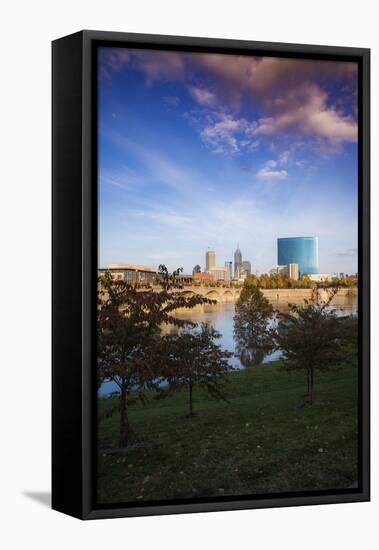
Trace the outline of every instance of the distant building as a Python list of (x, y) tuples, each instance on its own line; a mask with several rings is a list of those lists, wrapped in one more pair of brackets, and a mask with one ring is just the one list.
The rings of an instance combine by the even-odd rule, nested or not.
[(290, 237), (288, 238), (277, 238), (277, 252), (278, 256), (277, 261), (278, 265), (298, 264), (300, 278), (303, 274), (317, 274), (319, 269), (318, 266), (318, 237)]
[(215, 267), (216, 263), (216, 256), (215, 252), (211, 250), (207, 250), (206, 255), (206, 267), (205, 271), (209, 271), (211, 269)]
[(230, 280), (229, 273), (229, 269), (226, 267), (214, 267), (209, 270), (209, 273), (213, 275), (213, 276), (216, 281), (224, 281), (226, 282)]
[(182, 284), (192, 284), (193, 278), (193, 276), (194, 275), (178, 273), (180, 274), (176, 275), (176, 280), (180, 282)]
[(155, 279), (157, 274), (156, 270), (152, 267), (142, 265), (126, 264), (111, 264), (106, 268), (100, 268), (98, 271), (99, 275), (109, 272), (114, 279), (119, 280), (123, 280), (129, 283), (152, 283)]
[(277, 274), (281, 273), (294, 280), (298, 280), (299, 278), (299, 268), (298, 264), (292, 263), (291, 264), (283, 265), (279, 265), (274, 269), (269, 272), (272, 273), (277, 273)]
[(239, 245), (237, 245), (237, 248), (234, 254), (234, 279), (238, 280), (241, 278), (242, 260), (242, 253), (240, 249), (239, 250)]
[(299, 278), (299, 265), (295, 263), (290, 263), (292, 264), (288, 264), (288, 277), (294, 280), (298, 280)]
[(233, 273), (232, 269), (233, 265), (232, 261), (225, 261), (225, 266), (229, 272), (229, 279), (231, 280), (233, 277)]
[(196, 264), (198, 265), (195, 265), (192, 271), (193, 276), (196, 273), (201, 273), (201, 269), (200, 265)]
[(194, 273), (193, 275), (193, 279), (194, 281), (203, 282), (210, 282), (215, 280), (214, 275), (208, 272), (203, 272), (205, 273)]
[(249, 261), (243, 261), (241, 271), (242, 271), (242, 275), (246, 276), (251, 275), (251, 262)]

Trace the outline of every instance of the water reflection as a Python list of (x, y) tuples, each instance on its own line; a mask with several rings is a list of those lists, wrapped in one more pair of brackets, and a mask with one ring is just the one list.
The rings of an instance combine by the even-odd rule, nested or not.
[[(253, 366), (257, 364), (266, 363), (279, 359), (282, 352), (276, 351), (265, 356), (263, 352), (259, 351), (247, 350), (240, 347), (234, 337), (234, 324), (233, 319), (235, 312), (235, 305), (230, 303), (219, 303), (214, 305), (210, 305), (198, 306), (194, 309), (189, 311), (184, 310), (176, 315), (182, 319), (187, 319), (197, 323), (206, 322), (212, 325), (221, 335), (218, 341), (222, 348), (234, 354), (230, 361), (233, 367), (239, 369)], [(357, 313), (357, 296), (353, 293), (348, 293), (341, 296), (337, 295), (334, 299), (329, 309), (335, 309), (338, 315), (349, 315)], [(273, 302), (273, 307), (283, 312), (288, 311), (288, 303), (283, 301)], [(291, 303), (303, 304), (303, 298), (297, 300), (291, 298)]]
[[(233, 319), (235, 312), (235, 305), (232, 303), (217, 303), (219, 304), (197, 306), (191, 310), (183, 310), (176, 312), (176, 316), (182, 319), (187, 319), (196, 323), (206, 322), (213, 326), (221, 335), (217, 343), (225, 350), (232, 352), (233, 354), (229, 361), (233, 367), (239, 369), (253, 366), (257, 364), (266, 363), (279, 359), (281, 354), (279, 350), (265, 356), (262, 352), (251, 351), (239, 348), (238, 344), (234, 337), (234, 324)], [(329, 309), (335, 309), (338, 315), (346, 315), (357, 314), (357, 294), (348, 292), (342, 295), (336, 295)], [(106, 382), (102, 384), (99, 395), (106, 395), (118, 391), (118, 388), (114, 382)], [(282, 311), (288, 311), (288, 302), (284, 300), (271, 301), (275, 309)], [(299, 305), (303, 304), (304, 298), (291, 297), (291, 302)], [(178, 329), (174, 327), (167, 327), (163, 328), (163, 332), (167, 332)]]

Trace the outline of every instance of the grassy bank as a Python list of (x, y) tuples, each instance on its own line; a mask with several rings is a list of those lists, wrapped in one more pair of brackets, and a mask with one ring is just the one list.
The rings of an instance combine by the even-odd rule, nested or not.
[[(316, 373), (316, 404), (312, 407), (304, 407), (305, 373), (288, 373), (279, 369), (280, 361), (233, 373), (228, 387), (229, 403), (211, 401), (202, 390), (195, 390), (195, 417), (187, 417), (187, 395), (184, 391), (162, 401), (150, 400), (145, 407), (137, 403), (130, 408), (130, 421), (135, 433), (132, 443), (124, 452), (111, 452), (117, 448), (118, 428), (118, 413), (99, 424), (99, 501), (103, 503), (153, 500), (291, 491), (346, 488), (354, 484), (357, 478), (357, 363), (353, 360), (351, 365), (330, 374)], [(99, 411), (112, 405), (113, 398), (99, 398)]]

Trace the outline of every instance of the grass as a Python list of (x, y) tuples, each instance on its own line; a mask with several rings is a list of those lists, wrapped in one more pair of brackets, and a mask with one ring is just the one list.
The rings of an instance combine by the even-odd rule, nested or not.
[[(280, 369), (280, 361), (236, 372), (230, 375), (228, 389), (229, 403), (211, 401), (202, 389), (194, 390), (195, 416), (188, 418), (187, 392), (181, 392), (160, 401), (152, 399), (144, 406), (137, 404), (130, 407), (130, 421), (135, 434), (131, 443), (123, 452), (117, 451), (118, 429), (118, 413), (99, 424), (98, 497), (99, 503), (125, 502), (202, 497), (209, 497), (348, 488), (357, 482), (357, 365), (355, 359), (350, 365), (329, 373), (316, 373), (316, 402), (312, 407), (304, 406), (305, 373), (289, 373)], [(115, 404), (115, 397), (99, 398), (99, 411)]]

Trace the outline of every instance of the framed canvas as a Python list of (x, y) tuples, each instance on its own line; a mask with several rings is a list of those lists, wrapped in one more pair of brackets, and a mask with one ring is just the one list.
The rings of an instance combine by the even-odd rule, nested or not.
[(83, 519), (365, 501), (369, 500), (369, 283), (369, 49), (85, 31), (53, 41), (53, 269), (52, 508)]

